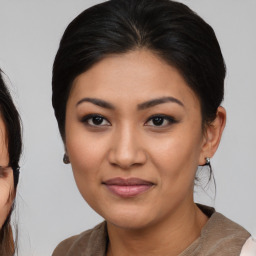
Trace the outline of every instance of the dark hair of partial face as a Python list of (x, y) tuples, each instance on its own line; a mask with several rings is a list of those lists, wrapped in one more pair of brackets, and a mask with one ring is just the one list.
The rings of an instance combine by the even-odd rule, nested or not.
[[(4, 82), (2, 75), (2, 71), (0, 69), (0, 112), (4, 122), (6, 130), (8, 145), (9, 162), (8, 166), (13, 169), (14, 183), (15, 192), (18, 183), (19, 175), (19, 161), (22, 149), (21, 124), (20, 118), (17, 110), (13, 102), (10, 94)], [(14, 254), (14, 243), (12, 231), (10, 223), (10, 219), (12, 208), (0, 232), (0, 255), (10, 256)]]
[(52, 90), (52, 102), (62, 139), (65, 143), (65, 122), (66, 106), (72, 84), (75, 78), (92, 67), (96, 63), (111, 54), (120, 54), (139, 49), (147, 49), (159, 56), (169, 64), (177, 69), (190, 87), (198, 97), (201, 105), (202, 125), (209, 124), (215, 119), (217, 110), (223, 99), (224, 91), (225, 65), (221, 50), (213, 30), (206, 22), (184, 4), (173, 1), (165, 0), (110, 0), (85, 10), (71, 22), (65, 31), (60, 43), (53, 67)]

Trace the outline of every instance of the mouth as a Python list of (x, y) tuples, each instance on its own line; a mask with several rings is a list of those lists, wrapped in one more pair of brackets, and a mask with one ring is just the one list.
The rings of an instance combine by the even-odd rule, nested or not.
[(153, 187), (154, 183), (137, 178), (130, 178), (126, 179), (122, 178), (115, 178), (103, 182), (102, 184), (106, 186), (109, 191), (118, 196), (125, 198), (134, 197), (139, 195), (147, 191)]

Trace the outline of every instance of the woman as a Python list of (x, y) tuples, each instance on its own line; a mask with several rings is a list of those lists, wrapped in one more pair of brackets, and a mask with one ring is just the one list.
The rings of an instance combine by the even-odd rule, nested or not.
[(15, 195), (19, 177), (19, 161), (21, 153), (22, 144), (21, 139), (21, 128), (19, 115), (8, 90), (5, 85), (3, 80), (1, 70), (0, 73), (0, 255), (7, 256), (14, 255), (15, 247), (12, 230), (10, 222), (11, 213), (13, 208)]
[(223, 99), (225, 71), (225, 65), (217, 39), (211, 27), (196, 14), (183, 4), (166, 0), (111, 0), (86, 10), (70, 23), (63, 36), (55, 60), (53, 70), (53, 93), (52, 100), (61, 135), (65, 146), (64, 163), (71, 163), (76, 182), (82, 196), (92, 208), (106, 220), (95, 228), (63, 241), (55, 250), (53, 255), (101, 255), (239, 255), (249, 233), (241, 227), (209, 207), (195, 204), (193, 200), (193, 189), (198, 166), (207, 166), (212, 173), (210, 161), (218, 147), (226, 120), (226, 111), (220, 105)]

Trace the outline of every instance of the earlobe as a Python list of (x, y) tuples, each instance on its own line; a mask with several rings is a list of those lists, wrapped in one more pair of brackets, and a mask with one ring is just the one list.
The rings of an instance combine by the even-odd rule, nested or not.
[(63, 161), (64, 164), (69, 164), (70, 162), (69, 157), (66, 152), (65, 154), (64, 152)]
[(205, 131), (203, 143), (199, 161), (199, 165), (204, 165), (206, 160), (204, 159), (208, 158), (212, 158), (216, 151), (219, 145), (226, 122), (226, 112), (224, 108), (220, 106), (219, 108), (218, 106), (216, 117), (214, 121), (206, 127), (206, 131)]
[(63, 163), (65, 164), (69, 164), (70, 162), (69, 157), (69, 153), (68, 155), (66, 144), (64, 146), (65, 151), (63, 157)]

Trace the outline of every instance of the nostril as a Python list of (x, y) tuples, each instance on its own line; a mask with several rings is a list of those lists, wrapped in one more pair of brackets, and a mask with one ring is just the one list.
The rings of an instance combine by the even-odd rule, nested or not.
[(135, 166), (139, 166), (145, 164), (145, 163), (147, 159), (146, 153), (141, 150), (138, 150), (130, 152), (128, 151), (124, 152), (113, 150), (112, 149), (109, 153), (108, 160), (109, 158), (109, 163), (114, 166), (117, 166), (123, 169), (128, 169)]

